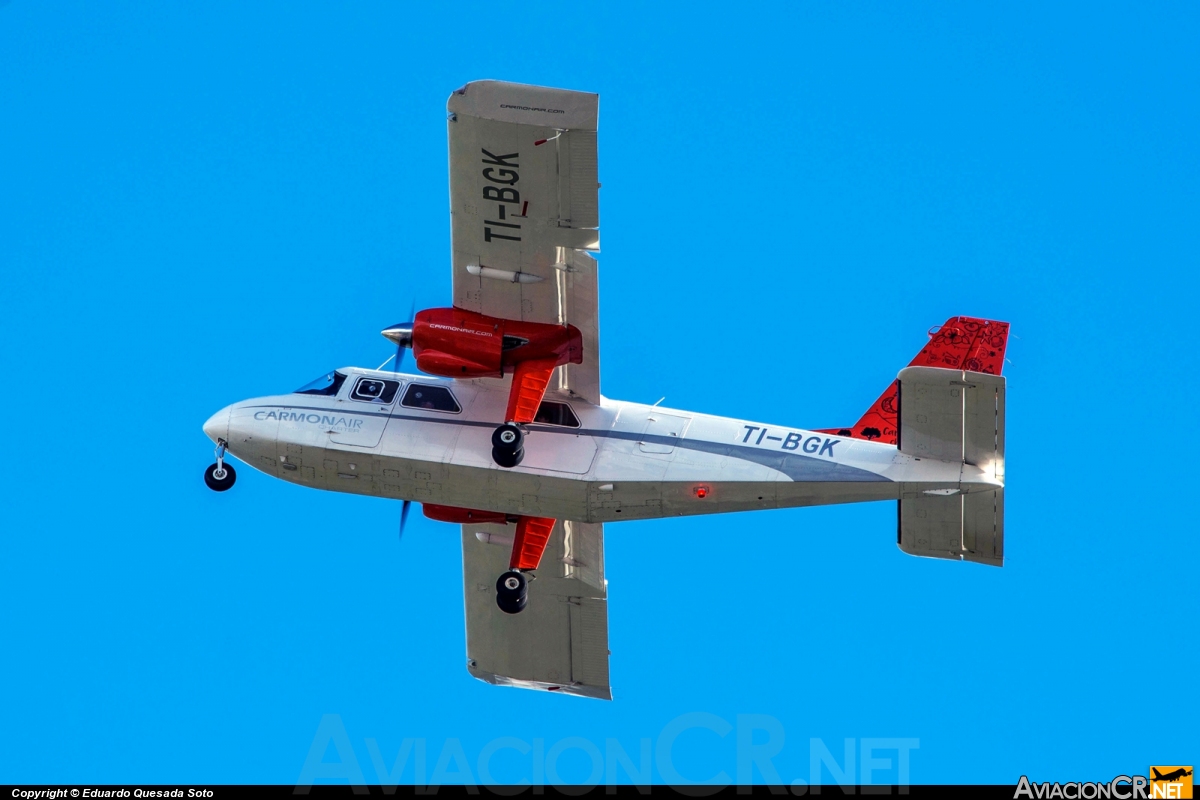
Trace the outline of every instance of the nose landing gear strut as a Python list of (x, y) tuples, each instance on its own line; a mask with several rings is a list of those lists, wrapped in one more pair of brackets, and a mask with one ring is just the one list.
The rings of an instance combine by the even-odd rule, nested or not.
[(231, 464), (225, 464), (224, 460), (227, 444), (224, 439), (219, 439), (215, 450), (216, 462), (208, 467), (205, 471), (204, 479), (207, 486), (213, 491), (222, 492), (227, 490), (234, 485), (236, 478), (236, 472)]

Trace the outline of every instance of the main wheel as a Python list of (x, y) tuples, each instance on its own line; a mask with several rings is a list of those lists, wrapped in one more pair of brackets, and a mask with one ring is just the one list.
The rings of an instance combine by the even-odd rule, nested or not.
[(497, 596), (497, 605), (504, 613), (515, 614), (524, 609), (527, 603), (528, 584), (526, 578), (519, 572), (511, 570), (502, 574), (498, 579), (496, 584)]
[(222, 492), (227, 490), (233, 486), (236, 480), (236, 472), (231, 464), (226, 461), (221, 469), (216, 462), (205, 470), (204, 480), (207, 486), (213, 491)]
[(505, 468), (511, 468), (520, 464), (523, 459), (524, 453), (523, 448), (519, 448), (515, 452), (499, 447), (493, 447), (492, 454), (494, 462), (498, 465)]
[(510, 570), (502, 574), (498, 579), (496, 585), (497, 594), (507, 596), (514, 598), (526, 594), (528, 585), (527, 581), (523, 574), (514, 570)]
[(522, 596), (515, 601), (497, 596), (497, 604), (500, 610), (507, 614), (516, 614), (521, 612), (527, 605), (527, 596)]
[(493, 447), (515, 451), (522, 448), (523, 434), (520, 428), (512, 423), (505, 423), (494, 430), (492, 437), (492, 441)]

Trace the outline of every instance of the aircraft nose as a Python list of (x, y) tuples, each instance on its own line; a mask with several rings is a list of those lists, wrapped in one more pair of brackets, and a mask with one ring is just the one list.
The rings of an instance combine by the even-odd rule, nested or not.
[(203, 428), (204, 433), (215, 443), (220, 439), (228, 439), (228, 431), (232, 405), (219, 411), (213, 415), (204, 423)]

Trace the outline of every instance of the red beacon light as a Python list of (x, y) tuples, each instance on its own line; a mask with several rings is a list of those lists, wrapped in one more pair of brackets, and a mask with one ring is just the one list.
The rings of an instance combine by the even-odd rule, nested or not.
[(705, 485), (701, 485), (694, 487), (693, 491), (698, 499), (705, 499), (711, 491), (709, 486)]

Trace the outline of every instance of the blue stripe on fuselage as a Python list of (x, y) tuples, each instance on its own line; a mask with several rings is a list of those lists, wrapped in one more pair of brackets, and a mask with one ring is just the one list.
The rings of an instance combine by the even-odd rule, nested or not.
[[(888, 478), (866, 470), (838, 463), (829, 459), (733, 443), (724, 443), (626, 431), (596, 430), (532, 424), (527, 426), (530, 431), (560, 434), (588, 436), (650, 443), (734, 458), (775, 469), (797, 482), (891, 482)], [(494, 428), (496, 423), (489, 422), (343, 409), (338, 409), (336, 413), (387, 418), (447, 425)], [(317, 407), (267, 405), (246, 408), (270, 408), (321, 411), (329, 414), (330, 409)]]

